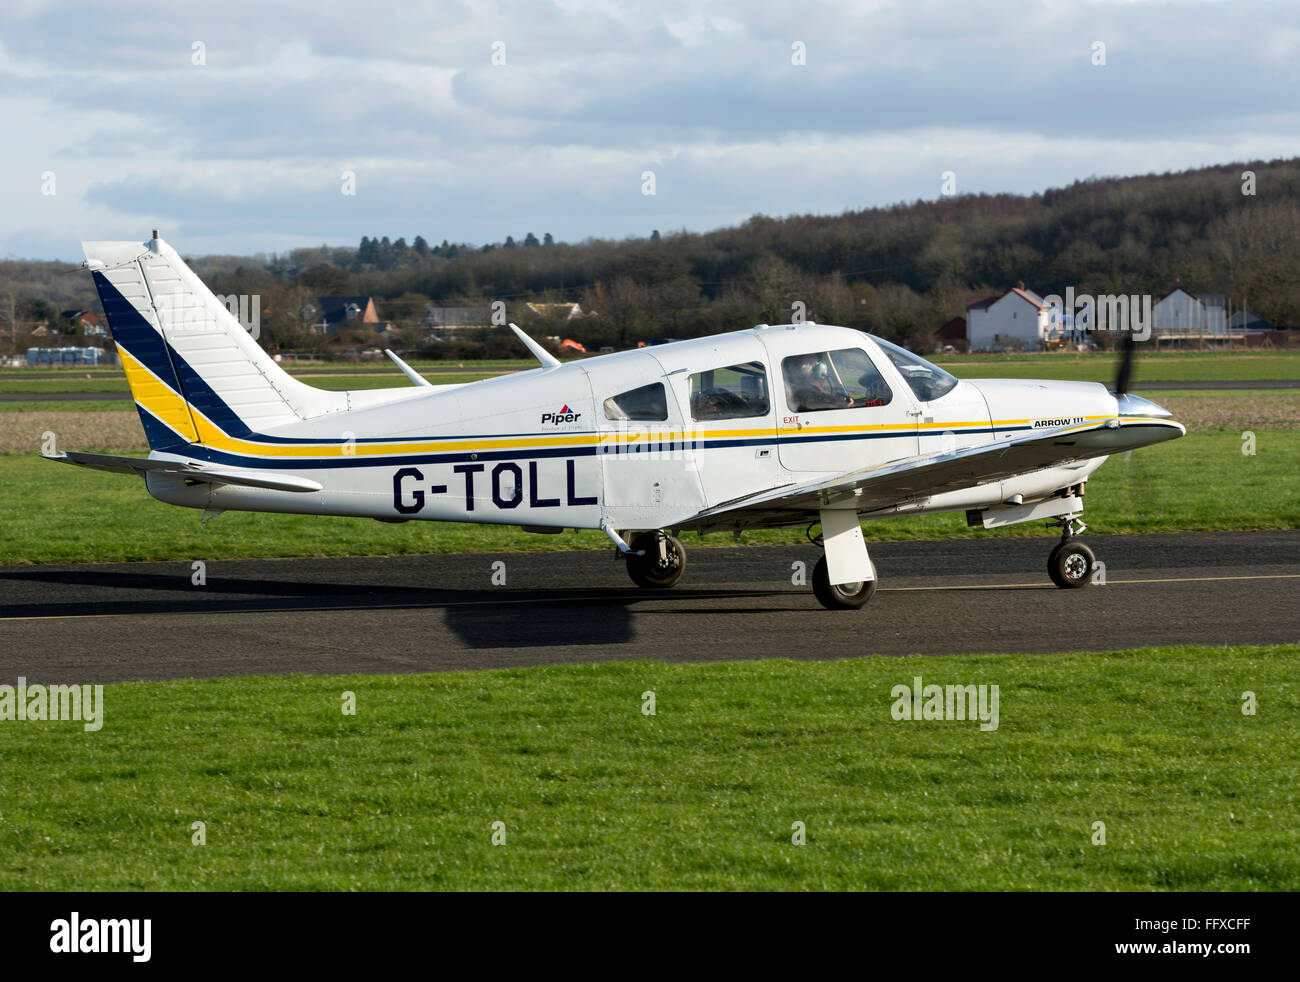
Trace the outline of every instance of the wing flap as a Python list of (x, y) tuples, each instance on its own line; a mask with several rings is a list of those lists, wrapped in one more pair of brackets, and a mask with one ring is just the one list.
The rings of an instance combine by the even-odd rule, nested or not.
[(195, 482), (297, 492), (314, 492), (323, 490), (323, 485), (313, 480), (293, 475), (269, 473), (244, 469), (215, 467), (194, 462), (154, 458), (141, 458), (72, 451), (53, 455), (42, 455), (44, 459), (113, 472), (128, 472), (143, 476), (151, 472), (178, 476)]

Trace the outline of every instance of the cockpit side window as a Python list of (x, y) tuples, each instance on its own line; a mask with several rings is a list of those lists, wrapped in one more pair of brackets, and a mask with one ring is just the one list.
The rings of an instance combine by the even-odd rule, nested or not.
[(803, 412), (884, 406), (892, 400), (891, 390), (865, 351), (855, 348), (795, 355), (783, 360), (782, 369), (786, 390), (787, 403), (793, 412)]
[(699, 421), (766, 416), (771, 409), (766, 371), (761, 362), (753, 361), (746, 363), (700, 372), (690, 376), (690, 406), (693, 419)]
[(605, 399), (603, 405), (605, 417), (610, 420), (651, 421), (666, 421), (668, 417), (666, 395), (663, 383), (655, 382)]
[(930, 401), (940, 398), (957, 386), (959, 380), (936, 365), (917, 355), (898, 346), (872, 335), (872, 338), (897, 369), (919, 401)]

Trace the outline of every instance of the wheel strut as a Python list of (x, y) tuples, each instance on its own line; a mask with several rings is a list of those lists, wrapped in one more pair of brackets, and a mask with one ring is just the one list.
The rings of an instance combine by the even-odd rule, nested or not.
[(1047, 565), (1050, 577), (1057, 587), (1068, 589), (1085, 586), (1090, 582), (1096, 567), (1095, 555), (1088, 546), (1074, 539), (1088, 528), (1081, 518), (1081, 512), (1074, 512), (1059, 517), (1048, 525), (1062, 527), (1062, 534), (1060, 540), (1049, 556)]
[(1082, 520), (1080, 512), (1074, 512), (1060, 517), (1048, 523), (1048, 527), (1062, 527), (1061, 539), (1063, 541), (1082, 534), (1088, 527)]

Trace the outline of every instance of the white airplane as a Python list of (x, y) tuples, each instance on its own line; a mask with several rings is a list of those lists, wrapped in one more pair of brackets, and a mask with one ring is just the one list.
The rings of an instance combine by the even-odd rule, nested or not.
[(156, 232), (149, 242), (84, 242), (83, 246), (151, 449), (147, 459), (68, 451), (50, 460), (142, 475), (154, 499), (205, 511), (204, 520), (230, 510), (516, 525), (534, 533), (599, 528), (611, 539), (637, 585), (658, 590), (678, 583), (687, 564), (680, 534), (808, 525), (809, 538), (825, 549), (812, 577), (815, 596), (827, 609), (860, 609), (875, 592), (877, 578), (861, 528), (862, 518), (958, 511), (987, 528), (1045, 519), (1063, 530), (1047, 564), (1053, 582), (1066, 589), (1086, 585), (1096, 569), (1093, 552), (1079, 540), (1085, 482), (1109, 455), (1180, 437), (1186, 430), (1164, 408), (1126, 392), (1132, 356), (1131, 335), (1114, 393), (1097, 383), (1011, 380), (962, 381), (909, 351), (857, 330), (807, 323), (770, 326), (561, 363), (511, 324), (541, 365), (533, 370), (471, 383), (434, 386), (389, 351), (412, 388), (340, 391), (319, 390), (286, 374)]

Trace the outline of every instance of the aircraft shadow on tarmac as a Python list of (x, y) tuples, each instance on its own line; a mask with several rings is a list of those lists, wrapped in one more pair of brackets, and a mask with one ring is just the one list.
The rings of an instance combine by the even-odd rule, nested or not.
[[(0, 584), (20, 582), (34, 587), (19, 600), (12, 589), (2, 591), (9, 596), (0, 607), (0, 618), (32, 618), (179, 614), (331, 612), (358, 610), (430, 611), (469, 648), (482, 648), (620, 644), (634, 641), (633, 607), (642, 602), (671, 599), (671, 606), (656, 606), (655, 612), (676, 615), (803, 609), (812, 602), (787, 591), (677, 588), (669, 594), (618, 586), (559, 589), (464, 589), (372, 583), (364, 584), (239, 577), (222, 574), (197, 587), (182, 573), (165, 573), (26, 568), (0, 572)], [(741, 601), (719, 607), (717, 600)]]

